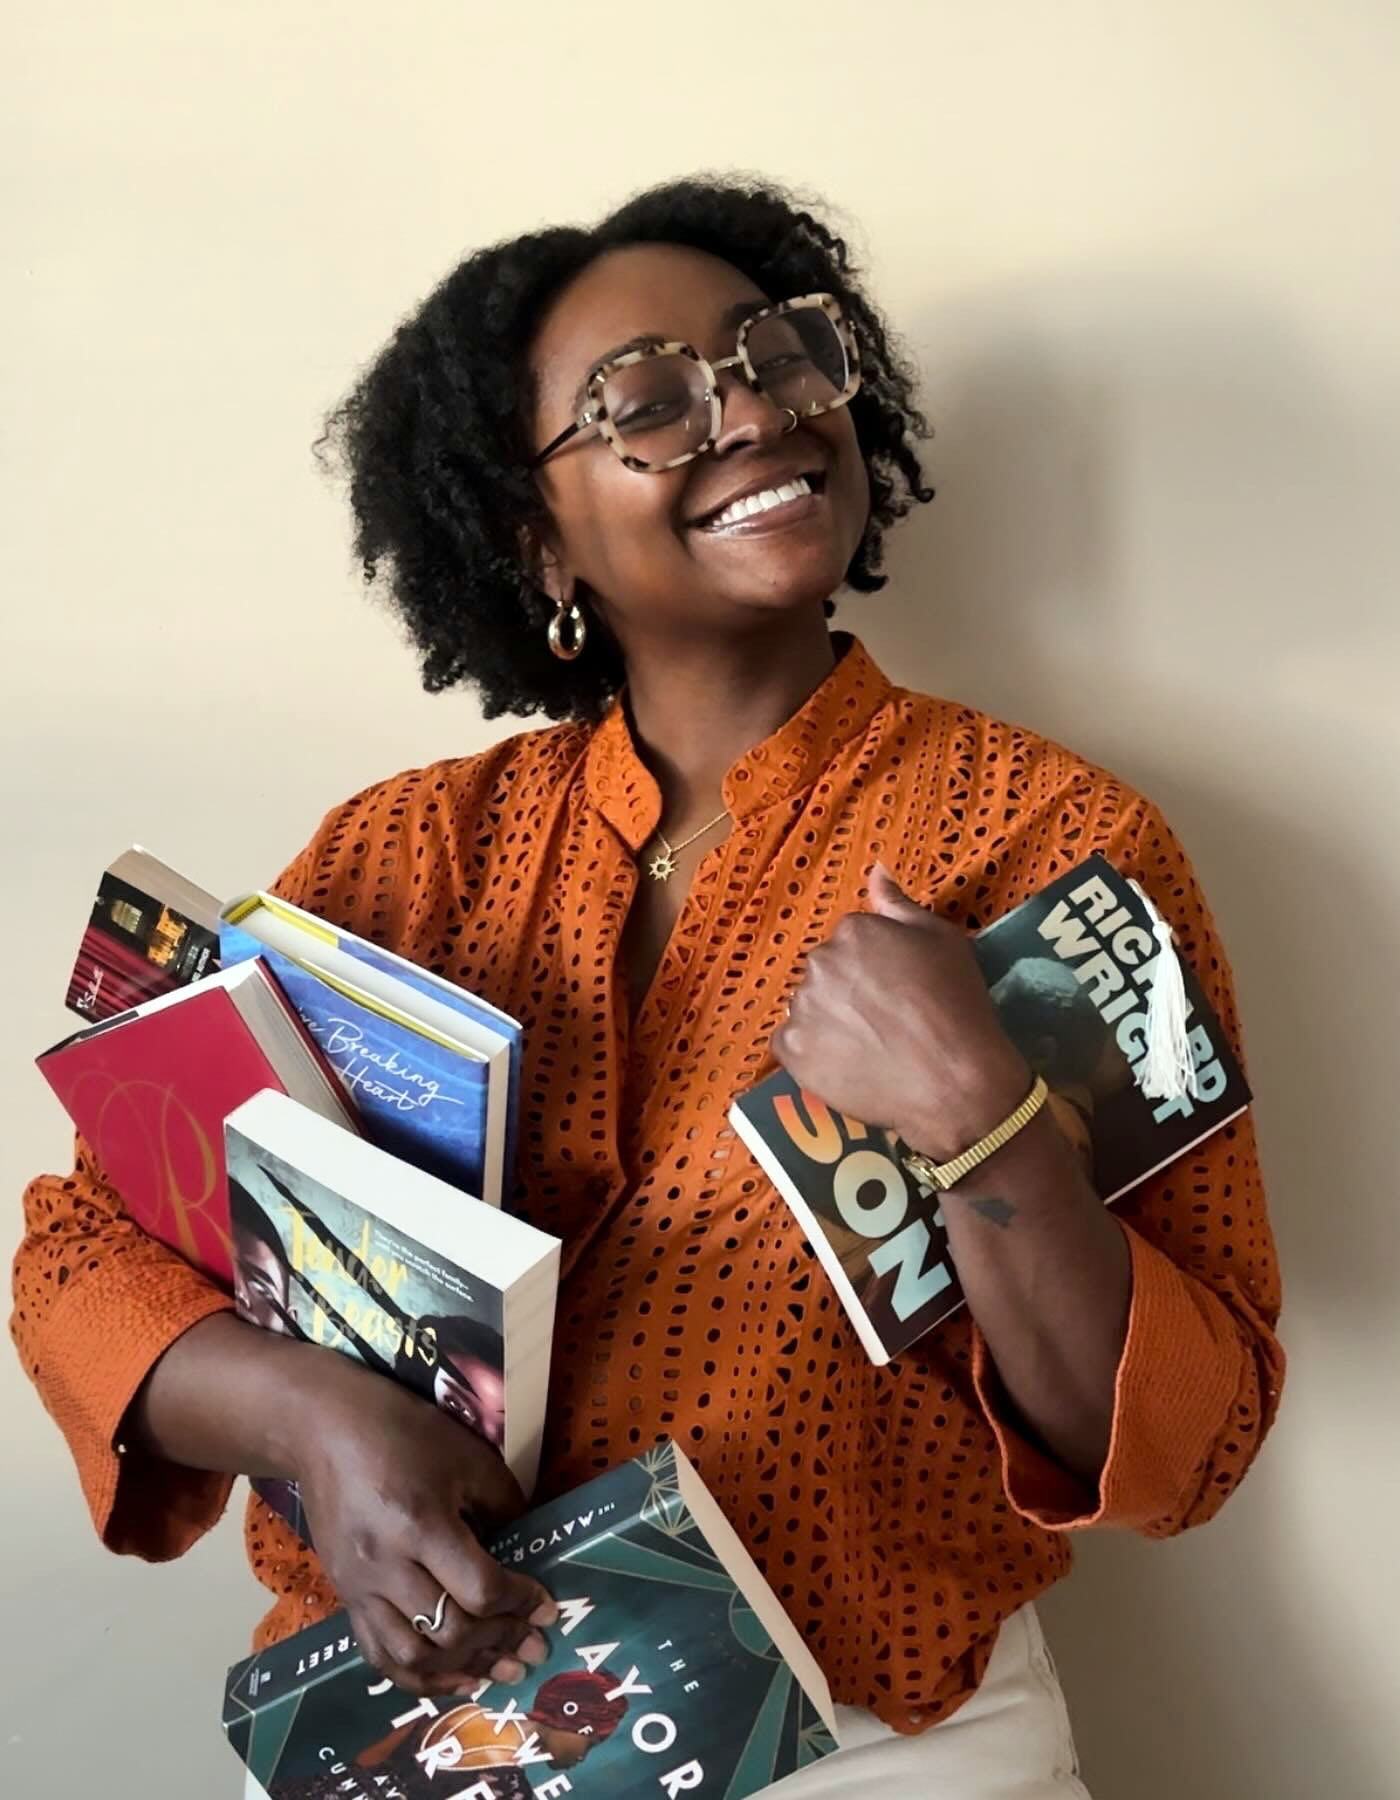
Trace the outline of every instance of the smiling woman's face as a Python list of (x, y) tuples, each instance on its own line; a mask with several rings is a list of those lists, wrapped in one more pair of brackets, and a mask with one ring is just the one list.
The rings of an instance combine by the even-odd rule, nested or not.
[[(595, 431), (572, 440), (539, 469), (538, 481), (553, 522), (552, 552), (564, 584), (581, 582), (625, 648), (643, 634), (662, 640), (708, 632), (742, 631), (777, 614), (820, 603), (838, 588), (866, 526), (870, 497), (865, 467), (847, 407), (804, 419), (785, 433), (788, 416), (728, 372), (720, 377), (724, 406), (716, 448), (674, 469), (654, 473), (630, 471)], [(764, 294), (736, 268), (704, 252), (672, 245), (644, 245), (613, 251), (588, 266), (553, 302), (537, 334), (530, 359), (537, 389), (532, 442), (541, 449), (577, 415), (581, 383), (616, 347), (644, 338), (687, 342), (713, 362), (734, 354), (736, 314), (789, 296)], [(802, 475), (814, 491), (736, 523), (720, 525), (716, 518), (736, 496), (784, 486)]]

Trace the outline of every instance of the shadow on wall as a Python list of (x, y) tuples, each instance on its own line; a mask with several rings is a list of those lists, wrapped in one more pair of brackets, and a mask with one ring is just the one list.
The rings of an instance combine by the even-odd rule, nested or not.
[[(1081, 1538), (1074, 1579), (1044, 1604), (1046, 1626), (1059, 1659), (1094, 1800), (1248, 1800), (1267, 1794), (1274, 1800), (1391, 1800), (1395, 1790), (1391, 1659), (1364, 1653), (1368, 1630), (1390, 1636), (1374, 1555), (1389, 1556), (1388, 1509), (1363, 1447), (1393, 1410), (1394, 1324), (1400, 1305), (1394, 1251), (1393, 1190), (1380, 1149), (1349, 1142), (1342, 1124), (1364, 1110), (1383, 1118), (1379, 1067), (1372, 1076), (1375, 1105), (1357, 1105), (1365, 1086), (1352, 1021), (1371, 1016), (1377, 979), (1393, 994), (1400, 982), (1376, 963), (1392, 933), (1393, 902), (1350, 866), (1332, 820), (1282, 823), (1224, 803), (1216, 790), (1178, 788), (1169, 810), (1188, 824), (1240, 977), (1263, 1157), (1286, 1282), (1282, 1334), (1294, 1364), (1278, 1426), (1241, 1491), (1211, 1525), (1166, 1544), (1114, 1533)], [(1319, 871), (1343, 894), (1348, 953), (1332, 955), (1319, 928)], [(1351, 1366), (1370, 1367), (1373, 1396)]]
[(1197, 864), (1235, 968), (1287, 1296), (1282, 1335), (1295, 1363), (1280, 1426), (1240, 1495), (1214, 1525), (1168, 1545), (1111, 1535), (1083, 1544), (1077, 1578), (1045, 1603), (1094, 1800), (1378, 1798), (1395, 1790), (1381, 1744), (1394, 1705), (1385, 1660), (1358, 1656), (1357, 1613), (1382, 1603), (1362, 1570), (1377, 1497), (1354, 1439), (1379, 1348), (1356, 1331), (1396, 1330), (1392, 1167), (1380, 1141), (1394, 1048), (1375, 997), (1400, 992), (1392, 898), (1357, 820), (1393, 817), (1392, 676), (1400, 656), (1381, 598), (1395, 571), (1382, 484), (1396, 429), (1375, 395), (1330, 380), (1325, 362), (1250, 295), (1081, 276), (1008, 292), (952, 297), (910, 343), (926, 370), (936, 502), (892, 539), (887, 595), (843, 602), (837, 620), (860, 631), (897, 679), (1028, 723), (1114, 769), (1161, 804)]

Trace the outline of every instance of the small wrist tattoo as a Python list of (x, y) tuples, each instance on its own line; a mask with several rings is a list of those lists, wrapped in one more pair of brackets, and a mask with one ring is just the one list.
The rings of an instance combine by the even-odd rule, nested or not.
[(1008, 1228), (1016, 1214), (1016, 1206), (1001, 1197), (969, 1197), (967, 1204), (971, 1209), (990, 1222), (1002, 1229)]

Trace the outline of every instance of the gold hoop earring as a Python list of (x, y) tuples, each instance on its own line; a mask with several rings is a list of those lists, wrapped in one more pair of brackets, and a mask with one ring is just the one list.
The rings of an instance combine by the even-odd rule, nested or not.
[(787, 415), (790, 422), (784, 425), (782, 429), (783, 436), (789, 434), (797, 428), (798, 422), (798, 416), (795, 410), (789, 407), (780, 409)]
[[(585, 645), (587, 632), (585, 615), (575, 602), (571, 601), (566, 608), (561, 600), (550, 621), (548, 629), (548, 641), (552, 653), (561, 660), (572, 661), (580, 655)], [(570, 626), (569, 636), (566, 641), (563, 628), (566, 618)]]

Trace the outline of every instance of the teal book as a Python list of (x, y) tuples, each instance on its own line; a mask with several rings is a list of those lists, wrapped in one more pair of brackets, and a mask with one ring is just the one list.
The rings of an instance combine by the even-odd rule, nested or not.
[(817, 1663), (687, 1458), (667, 1442), (525, 1515), (489, 1546), (499, 1562), (537, 1577), (562, 1609), (546, 1663), (513, 1687), (483, 1682), (468, 1695), (421, 1698), (393, 1688), (364, 1663), (344, 1612), (234, 1666), (227, 1679), (223, 1722), (231, 1744), (273, 1800), (558, 1800), (644, 1800), (694, 1793), (716, 1800), (743, 1800), (836, 1749), (832, 1699)]

